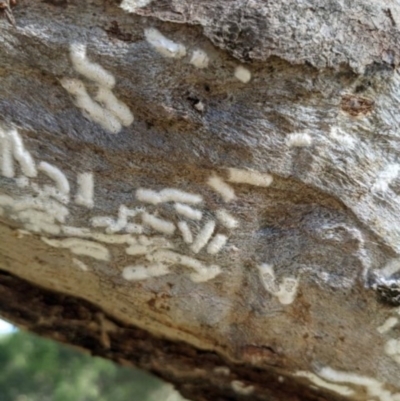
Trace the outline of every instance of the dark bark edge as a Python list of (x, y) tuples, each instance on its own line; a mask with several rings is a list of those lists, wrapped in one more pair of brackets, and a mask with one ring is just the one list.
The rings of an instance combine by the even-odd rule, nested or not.
[[(196, 401), (212, 400), (216, 401), (249, 400), (321, 401), (333, 398), (328, 396), (323, 397), (306, 386), (293, 382), (289, 377), (281, 384), (276, 373), (244, 364), (234, 364), (214, 352), (199, 350), (190, 345), (156, 337), (142, 329), (124, 324), (106, 315), (99, 308), (85, 300), (50, 291), (32, 284), (16, 276), (0, 270), (0, 315), (18, 326), (45, 337), (89, 351), (92, 355), (106, 358), (121, 364), (137, 367), (150, 372), (173, 384), (183, 396)], [(234, 380), (240, 380), (246, 387), (254, 385), (254, 392), (248, 395), (236, 393), (231, 386)], [(222, 369), (226, 374), (217, 373), (219, 368), (224, 367), (230, 370)]]

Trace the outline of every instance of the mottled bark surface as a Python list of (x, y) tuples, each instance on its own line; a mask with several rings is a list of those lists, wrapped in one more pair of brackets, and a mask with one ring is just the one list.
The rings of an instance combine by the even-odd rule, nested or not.
[(225, 0), (22, 1), (0, 13), (0, 204), (0, 315), (33, 331), (88, 349), (94, 353), (150, 370), (176, 384), (183, 394), (194, 400), (240, 400), (336, 399), (400, 401), (399, 373), (400, 352), (398, 307), (400, 303), (400, 180), (399, 101), (400, 9), (396, 1), (297, 1)]

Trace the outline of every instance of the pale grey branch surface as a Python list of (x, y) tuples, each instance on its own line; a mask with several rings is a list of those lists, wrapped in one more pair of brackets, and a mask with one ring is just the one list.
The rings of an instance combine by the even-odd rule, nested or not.
[[(399, 103), (400, 7), (397, 1), (358, 1), (165, 0), (83, 1), (20, 1), (12, 9), (15, 27), (1, 14), (0, 32), (0, 269), (43, 288), (89, 301), (112, 318), (155, 335), (218, 354), (224, 361), (267, 372), (278, 382), (313, 386), (313, 397), (390, 401), (400, 401), (400, 316), (400, 166)], [(240, 377), (231, 377), (232, 399), (267, 399), (263, 388), (254, 382), (243, 383)]]

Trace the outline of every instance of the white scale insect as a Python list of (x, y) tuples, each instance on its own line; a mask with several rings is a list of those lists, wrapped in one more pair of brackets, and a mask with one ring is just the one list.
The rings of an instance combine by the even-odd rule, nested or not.
[[(17, 129), (0, 126), (1, 174), (8, 178), (14, 178), (17, 185), (21, 188), (35, 192), (35, 196), (27, 195), (18, 199), (2, 196), (0, 202), (12, 212), (11, 217), (22, 222), (25, 229), (35, 232), (56, 235), (60, 234), (62, 225), (69, 214), (69, 210), (66, 206), (69, 202), (70, 186), (66, 175), (57, 167), (47, 162), (41, 161), (37, 166), (29, 152), (25, 148)], [(41, 186), (32, 180), (41, 178), (39, 174), (45, 175), (55, 186), (45, 185)], [(93, 192), (86, 191), (84, 195), (87, 203), (93, 203)], [(15, 179), (18, 167), (22, 176)], [(91, 173), (84, 173), (86, 178), (91, 177)], [(13, 199), (8, 203), (7, 198)]]

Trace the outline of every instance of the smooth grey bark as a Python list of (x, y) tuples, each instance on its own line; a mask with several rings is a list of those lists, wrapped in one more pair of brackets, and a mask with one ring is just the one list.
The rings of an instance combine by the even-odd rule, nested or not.
[[(15, 27), (5, 13), (0, 21), (0, 300), (0, 314), (34, 331), (152, 371), (175, 383), (185, 396), (195, 399), (303, 399), (400, 400), (398, 378), (400, 361), (399, 320), (400, 223), (399, 102), (400, 79), (398, 73), (400, 8), (396, 1), (332, 1), (190, 0), (60, 1), (32, 2), (21, 0), (12, 10)], [(130, 335), (139, 340), (133, 346)]]

